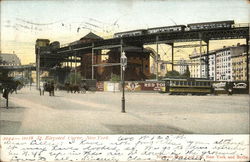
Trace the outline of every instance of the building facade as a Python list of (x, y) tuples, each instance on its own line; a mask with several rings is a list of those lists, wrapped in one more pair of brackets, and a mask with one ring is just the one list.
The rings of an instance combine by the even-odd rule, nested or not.
[[(209, 79), (216, 81), (246, 81), (247, 79), (246, 52), (246, 45), (241, 45), (239, 44), (236, 46), (225, 47), (217, 50), (211, 51), (210, 51), (208, 55), (209, 61), (208, 59), (209, 71)], [(190, 74), (192, 78), (206, 78), (206, 68), (207, 68), (205, 63), (206, 55), (205, 53), (201, 54), (194, 54), (190, 56)], [(200, 70), (201, 67), (201, 72)]]
[(232, 75), (232, 61), (231, 56), (232, 52), (231, 51), (231, 47), (227, 47), (227, 48), (220, 49), (216, 51), (216, 80), (221, 81), (231, 81), (233, 80)]
[(176, 71), (177, 71), (182, 75), (186, 72), (188, 68), (187, 69), (188, 65), (187, 60), (181, 59), (179, 60), (178, 60), (176, 64), (174, 66)]
[(21, 62), (19, 58), (16, 54), (12, 54), (2, 53), (1, 52), (0, 57), (1, 62), (0, 60), (0, 66), (20, 66), (21, 64)]
[(201, 54), (194, 53), (194, 54), (189, 56), (190, 60), (189, 66), (190, 72), (190, 77), (193, 78), (206, 78), (206, 66), (204, 61), (205, 59), (205, 54), (199, 55)]

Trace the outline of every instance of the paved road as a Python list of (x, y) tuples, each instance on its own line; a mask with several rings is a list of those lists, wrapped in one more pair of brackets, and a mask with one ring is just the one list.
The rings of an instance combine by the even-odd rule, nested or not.
[(47, 92), (44, 96), (39, 96), (39, 92), (34, 89), (24, 88), (16, 94), (10, 95), (10, 109), (4, 108), (4, 99), (1, 97), (0, 109), (1, 115), (0, 134), (190, 134), (249, 134), (249, 95), (240, 95), (228, 96), (224, 95), (216, 96), (170, 96), (166, 94), (150, 93), (126, 93), (126, 113), (121, 113), (121, 93), (105, 92), (101, 92), (81, 94), (72, 94), (62, 91), (56, 91), (56, 97), (50, 97)]

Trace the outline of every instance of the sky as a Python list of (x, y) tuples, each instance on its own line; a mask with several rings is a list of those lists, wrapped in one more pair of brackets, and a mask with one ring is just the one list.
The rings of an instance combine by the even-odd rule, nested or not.
[[(21, 60), (22, 64), (27, 64), (35, 61), (35, 43), (36, 39), (41, 38), (49, 39), (51, 41), (58, 41), (62, 44), (70, 43), (79, 39), (91, 31), (100, 36), (106, 38), (110, 38), (117, 32), (155, 27), (194, 23), (214, 21), (233, 20), (237, 23), (249, 23), (249, 15), (250, 4), (248, 0), (59, 0), (40, 0), (36, 1), (22, 0), (17, 1), (13, 0), (0, 0), (1, 14), (1, 44), (0, 48), (2, 53), (15, 53)], [(219, 48), (218, 43), (220, 46), (237, 44), (239, 42), (244, 44), (244, 40), (232, 40), (228, 41), (215, 42), (210, 48)], [(170, 48), (163, 45), (160, 48), (160, 53), (166, 53)], [(194, 49), (187, 50), (178, 54), (183, 56), (183, 53), (189, 53)]]

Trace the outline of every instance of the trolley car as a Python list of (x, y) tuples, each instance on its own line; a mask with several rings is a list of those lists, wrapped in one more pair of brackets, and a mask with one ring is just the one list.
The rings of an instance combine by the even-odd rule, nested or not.
[(174, 79), (166, 78), (165, 80), (164, 78), (166, 88), (165, 89), (166, 93), (173, 94), (185, 94), (200, 95), (204, 95), (213, 93), (213, 89), (212, 85), (213, 81), (209, 80), (205, 80), (187, 79)]

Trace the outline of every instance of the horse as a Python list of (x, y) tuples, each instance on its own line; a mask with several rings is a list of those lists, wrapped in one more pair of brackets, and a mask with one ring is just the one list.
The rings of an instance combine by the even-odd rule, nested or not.
[(40, 95), (44, 95), (45, 90), (46, 91), (49, 92), (49, 96), (54, 96), (55, 95), (54, 92), (55, 89), (54, 84), (53, 82), (47, 82), (43, 84), (43, 89), (44, 90), (40, 89)]
[(0, 86), (0, 93), (3, 93), (4, 89), (8, 89), (11, 94), (14, 92), (17, 94), (17, 90), (20, 90), (24, 85), (21, 81), (17, 80), (9, 79), (9, 78), (5, 80), (3, 80), (1, 81)]
[(77, 84), (73, 84), (65, 83), (65, 88), (69, 94), (69, 92), (73, 93), (77, 93), (75, 92), (80, 93), (81, 92), (82, 93), (86, 93), (87, 87), (86, 86), (82, 86)]

